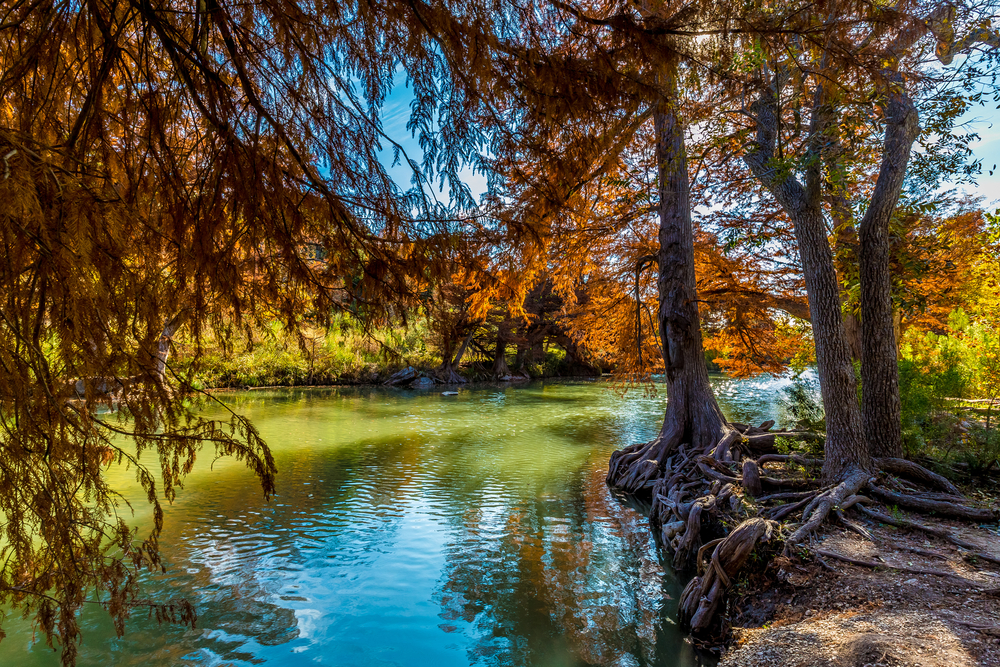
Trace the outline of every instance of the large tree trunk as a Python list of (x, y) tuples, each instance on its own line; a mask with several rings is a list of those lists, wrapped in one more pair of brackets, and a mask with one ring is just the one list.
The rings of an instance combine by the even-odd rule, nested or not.
[(902, 458), (901, 411), (898, 378), (898, 362), (891, 289), (889, 247), (889, 224), (901, 191), (912, 144), (919, 132), (917, 112), (903, 90), (901, 80), (891, 81), (882, 164), (869, 207), (859, 226), (862, 339), (862, 405), (863, 423), (873, 456)]
[(511, 374), (506, 359), (507, 340), (501, 336), (498, 336), (494, 353), (494, 357), (492, 373), (495, 378), (507, 377)]
[(698, 449), (713, 447), (725, 433), (726, 422), (716, 401), (709, 382), (702, 341), (697, 303), (693, 234), (684, 129), (678, 116), (677, 101), (676, 64), (671, 65), (666, 78), (671, 98), (663, 102), (654, 119), (657, 139), (660, 226), (658, 236), (660, 247), (657, 285), (659, 296), (658, 321), (668, 387), (668, 404), (660, 436), (662, 440), (688, 443)]
[[(749, 168), (772, 193), (793, 222), (809, 300), (822, 398), (826, 414), (827, 430), (823, 476), (829, 482), (842, 480), (858, 469), (870, 470), (872, 463), (863, 433), (853, 365), (841, 314), (840, 293), (821, 202), (821, 162), (816, 154), (807, 169), (805, 186), (792, 175), (776, 166), (773, 161), (777, 136), (778, 119), (777, 100), (773, 90), (766, 89), (754, 106), (757, 123), (756, 145), (744, 158)], [(819, 139), (820, 124), (815, 117), (811, 133)]]
[(609, 467), (608, 484), (632, 492), (651, 487), (668, 457), (684, 442), (691, 450), (699, 449), (706, 452), (717, 444), (729, 429), (711, 389), (704, 359), (695, 285), (693, 233), (683, 126), (678, 116), (677, 69), (676, 60), (666, 67), (664, 82), (668, 97), (659, 104), (654, 116), (657, 145), (660, 226), (659, 231), (659, 269), (657, 283), (659, 296), (658, 323), (664, 358), (667, 387), (667, 408), (659, 436), (650, 443), (616, 452)]
[(479, 325), (472, 325), (471, 328), (453, 358), (448, 354), (442, 364), (437, 370), (438, 377), (446, 383), (465, 383), (466, 379), (457, 372), (459, 368), (463, 357), (469, 346)]
[[(853, 211), (847, 195), (847, 173), (841, 161), (842, 149), (840, 140), (838, 135), (833, 142), (834, 146), (826, 163), (828, 172), (827, 177), (828, 198), (834, 229), (834, 245), (835, 267), (840, 281), (856, 278), (858, 241)], [(861, 326), (847, 290), (842, 290), (841, 295), (842, 310), (845, 333), (853, 361), (861, 361)]]

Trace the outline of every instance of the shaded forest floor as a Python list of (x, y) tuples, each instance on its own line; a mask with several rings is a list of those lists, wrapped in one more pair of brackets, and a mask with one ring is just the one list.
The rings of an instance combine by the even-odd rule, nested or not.
[[(968, 550), (924, 534), (866, 521), (862, 524), (871, 531), (874, 542), (846, 529), (827, 527), (816, 539), (809, 552), (804, 549), (789, 559), (780, 557), (742, 583), (741, 589), (732, 590), (728, 619), (733, 626), (729, 649), (724, 653), (719, 667), (963, 667), (977, 665), (1000, 665), (1000, 565), (972, 557)], [(916, 515), (909, 517), (928, 525), (947, 528), (976, 546), (981, 553), (1000, 559), (1000, 537), (995, 526), (976, 526), (966, 523)], [(932, 570), (941, 574), (920, 574), (893, 568)], [(855, 565), (847, 560), (880, 564), (877, 568)]]

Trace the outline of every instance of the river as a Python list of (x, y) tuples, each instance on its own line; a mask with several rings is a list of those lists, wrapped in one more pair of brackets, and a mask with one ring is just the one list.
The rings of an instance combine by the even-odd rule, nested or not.
[[(259, 665), (572, 667), (590, 665), (689, 667), (704, 664), (672, 620), (681, 586), (652, 541), (643, 515), (611, 496), (604, 482), (607, 458), (614, 449), (652, 437), (662, 418), (665, 398), (634, 389), (623, 397), (602, 381), (541, 381), (519, 386), (474, 386), (448, 398), (435, 391), (347, 388), (240, 392), (222, 395), (237, 411), (251, 418), (273, 450), (279, 472), (277, 496), (265, 503), (256, 480), (241, 464), (227, 460), (212, 462), (207, 450), (166, 514), (161, 546), (168, 572), (144, 577), (146, 596), (157, 601), (182, 596), (196, 604), (197, 628), (161, 624), (137, 611), (118, 639), (105, 612), (93, 604), (82, 613), (81, 667)], [(725, 414), (735, 421), (782, 420), (781, 390), (790, 380), (770, 377), (740, 381), (718, 376), (712, 380)], [(8, 636), (0, 643), (0, 665), (58, 665), (58, 655), (37, 638), (29, 622), (8, 613), (2, 625)], [(112, 470), (116, 485), (138, 498), (131, 471)], [(150, 521), (144, 504), (136, 500), (134, 522)]]

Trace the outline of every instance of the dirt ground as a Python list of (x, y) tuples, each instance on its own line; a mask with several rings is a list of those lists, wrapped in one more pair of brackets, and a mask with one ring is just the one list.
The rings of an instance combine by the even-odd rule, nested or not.
[[(1000, 565), (974, 558), (970, 551), (922, 533), (856, 520), (871, 531), (873, 542), (852, 531), (831, 526), (818, 536), (810, 549), (881, 564), (878, 568), (861, 567), (830, 556), (818, 557), (804, 553), (789, 558), (779, 557), (733, 594), (729, 618), (734, 628), (729, 649), (723, 655), (719, 667), (959, 667), (1000, 664)], [(948, 527), (977, 546), (976, 551), (1000, 558), (1000, 537), (995, 526), (976, 526), (918, 515), (905, 515), (924, 524)], [(900, 571), (893, 566), (937, 571), (939, 575)]]

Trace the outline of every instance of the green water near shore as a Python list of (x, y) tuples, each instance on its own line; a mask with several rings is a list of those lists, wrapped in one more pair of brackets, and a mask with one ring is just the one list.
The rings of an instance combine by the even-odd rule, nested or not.
[[(482, 665), (511, 666), (656, 665), (686, 667), (702, 663), (672, 620), (681, 586), (654, 546), (643, 516), (611, 495), (604, 483), (607, 458), (614, 449), (652, 437), (662, 419), (665, 398), (635, 391), (622, 398), (603, 383), (561, 381), (459, 389), (459, 395), (374, 388), (344, 388), (243, 392), (226, 395), (227, 402), (253, 420), (273, 450), (279, 471), (277, 497), (265, 503), (255, 479), (238, 462), (201, 460), (168, 510), (161, 545), (168, 571), (143, 582), (149, 599), (184, 597), (194, 602), (199, 616), (196, 629), (158, 624), (140, 611), (130, 619), (125, 636), (117, 639), (104, 611), (90, 605), (83, 613), (80, 665)], [(736, 381), (718, 378), (712, 381), (730, 419), (754, 421), (777, 416), (781, 380)], [(57, 665), (59, 656), (37, 639), (29, 623), (7, 615), (0, 650), (1, 665)], [(130, 472), (116, 471), (116, 485), (133, 489)]]

